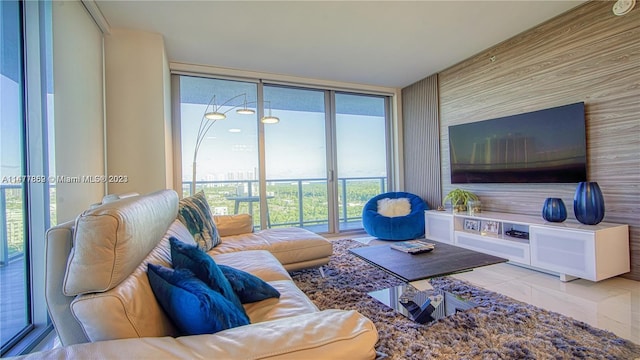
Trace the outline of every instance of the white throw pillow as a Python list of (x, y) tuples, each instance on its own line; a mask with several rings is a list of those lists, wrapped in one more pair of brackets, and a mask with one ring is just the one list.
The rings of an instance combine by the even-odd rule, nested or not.
[(409, 215), (411, 211), (411, 205), (408, 198), (398, 198), (396, 199), (385, 198), (378, 200), (377, 205), (378, 213), (384, 216), (389, 217), (397, 217)]

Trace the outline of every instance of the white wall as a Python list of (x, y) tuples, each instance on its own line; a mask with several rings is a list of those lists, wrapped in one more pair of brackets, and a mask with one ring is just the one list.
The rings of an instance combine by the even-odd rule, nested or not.
[[(75, 1), (54, 1), (52, 5), (53, 13), (53, 65), (54, 81), (55, 171), (57, 176), (74, 177), (104, 175), (104, 119), (103, 96), (103, 60), (102, 33), (82, 4)], [(57, 198), (57, 223), (72, 219), (91, 204), (100, 201), (104, 194), (105, 184), (84, 182), (74, 183), (64, 183), (58, 182), (56, 186)]]
[(107, 134), (107, 174), (127, 176), (127, 183), (108, 183), (108, 193), (121, 193), (132, 192), (145, 193), (172, 187), (172, 170), (170, 78), (168, 64), (162, 36), (158, 34), (140, 31), (120, 29), (112, 29), (111, 33), (105, 36), (105, 67)]

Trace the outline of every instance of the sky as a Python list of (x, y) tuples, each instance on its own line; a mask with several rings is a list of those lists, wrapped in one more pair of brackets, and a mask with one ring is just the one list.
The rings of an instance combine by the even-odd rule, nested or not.
[(21, 174), (21, 133), (20, 126), (21, 122), (20, 109), (20, 92), (17, 83), (4, 75), (0, 75), (0, 137), (0, 178), (6, 176), (16, 176)]
[[(280, 123), (265, 125), (265, 156), (267, 179), (326, 178), (326, 138), (324, 113), (272, 109), (272, 114), (280, 118)], [(258, 166), (257, 115), (239, 115), (231, 110), (226, 120), (218, 120), (210, 129), (202, 144), (198, 154), (196, 179), (201, 180), (227, 180), (226, 173), (245, 174), (254, 172)], [(386, 154), (384, 117), (340, 114), (337, 118), (336, 132), (337, 136), (338, 177), (371, 177), (386, 176)], [(190, 180), (193, 156), (193, 150), (198, 125), (204, 113), (204, 106), (200, 104), (182, 104), (182, 139), (183, 179)], [(239, 132), (230, 132), (231, 129), (239, 129)]]

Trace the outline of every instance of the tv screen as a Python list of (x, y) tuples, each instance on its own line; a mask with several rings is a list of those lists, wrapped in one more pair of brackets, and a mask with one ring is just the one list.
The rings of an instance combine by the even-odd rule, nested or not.
[(586, 181), (586, 138), (584, 102), (489, 120), (457, 125), (449, 126), (449, 139), (451, 183), (574, 183)]

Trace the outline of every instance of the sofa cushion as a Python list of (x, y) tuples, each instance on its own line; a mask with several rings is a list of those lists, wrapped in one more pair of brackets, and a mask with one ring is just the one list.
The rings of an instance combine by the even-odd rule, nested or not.
[(207, 251), (220, 244), (221, 240), (213, 219), (211, 211), (204, 192), (201, 191), (192, 196), (181, 199), (179, 203), (178, 215), (178, 219), (185, 224), (201, 249)]
[(110, 290), (129, 276), (159, 242), (176, 217), (178, 208), (178, 196), (173, 190), (164, 190), (142, 196), (136, 196), (104, 204), (84, 212), (76, 218), (73, 246), (68, 259), (66, 272), (63, 282), (63, 293), (68, 296)]
[(245, 250), (268, 250), (284, 265), (292, 263), (302, 262), (331, 256), (333, 251), (331, 242), (319, 235), (305, 229), (299, 228), (276, 228), (274, 229), (267, 229), (252, 233), (225, 237), (220, 245), (209, 251), (210, 254), (219, 254)]
[(279, 298), (280, 294), (277, 290), (267, 283), (255, 276), (241, 270), (225, 265), (219, 265), (220, 269), (231, 285), (231, 286), (242, 304), (251, 303), (271, 298)]
[(236, 214), (234, 215), (214, 215), (213, 219), (221, 237), (250, 233), (254, 231), (253, 220), (252, 216), (249, 214)]
[(236, 307), (240, 311), (244, 313), (244, 309), (238, 297), (234, 291), (231, 285), (213, 259), (213, 258), (196, 246), (186, 244), (174, 237), (169, 238), (170, 244), (172, 263), (174, 268), (178, 269), (182, 268), (190, 270), (196, 277), (207, 285), (213, 290), (219, 293)]
[(302, 314), (317, 312), (318, 310), (317, 306), (297, 287), (293, 281), (288, 280), (270, 281), (269, 284), (282, 294), (279, 298), (270, 298), (257, 302), (244, 304), (245, 310), (250, 319), (251, 323), (256, 323), (289, 317), (293, 317)]
[(267, 282), (279, 280), (292, 280), (290, 275), (283, 267), (281, 263), (270, 253), (264, 250), (248, 250), (240, 252), (235, 252), (213, 255), (209, 252), (213, 257), (216, 263), (230, 266), (234, 268), (239, 269), (252, 274)]
[(219, 331), (249, 324), (248, 319), (243, 309), (239, 309), (222, 295), (208, 286), (187, 269), (172, 269), (148, 263), (148, 275), (151, 286), (155, 295), (162, 307), (172, 320), (182, 335), (194, 335), (215, 333)]

